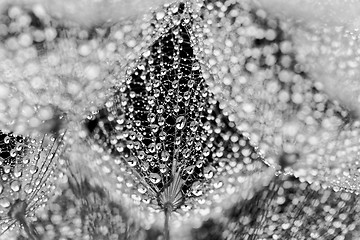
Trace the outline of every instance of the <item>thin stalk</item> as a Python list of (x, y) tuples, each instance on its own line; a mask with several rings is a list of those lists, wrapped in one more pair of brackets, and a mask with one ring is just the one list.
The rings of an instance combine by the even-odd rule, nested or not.
[(172, 209), (171, 204), (165, 204), (164, 209), (165, 218), (164, 225), (164, 240), (170, 240), (170, 231), (169, 222), (170, 216)]
[(37, 232), (36, 229), (30, 227), (30, 226), (25, 216), (26, 215), (26, 211), (28, 207), (27, 203), (26, 202), (19, 199), (18, 198), (12, 206), (8, 214), (9, 217), (17, 221), (22, 225), (30, 240), (39, 240), (39, 237)]
[(32, 230), (27, 221), (25, 218), (26, 217), (21, 217), (17, 219), (23, 227), (28, 236), (29, 239), (32, 240), (39, 240), (39, 239), (35, 231), (33, 230)]

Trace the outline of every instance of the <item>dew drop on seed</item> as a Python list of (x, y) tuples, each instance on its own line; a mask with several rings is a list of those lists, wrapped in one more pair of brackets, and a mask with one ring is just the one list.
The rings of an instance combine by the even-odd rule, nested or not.
[(12, 191), (16, 192), (20, 191), (21, 185), (22, 184), (18, 181), (17, 180), (13, 181), (10, 185), (10, 187)]
[(10, 205), (10, 200), (8, 198), (4, 197), (5, 198), (1, 198), (0, 201), (0, 206), (4, 208), (8, 208)]
[(150, 173), (150, 181), (154, 184), (156, 184), (160, 182), (161, 178), (159, 174), (155, 173)]
[(179, 130), (183, 129), (185, 126), (185, 124), (186, 120), (184, 116), (181, 116), (177, 118), (176, 121), (176, 128)]

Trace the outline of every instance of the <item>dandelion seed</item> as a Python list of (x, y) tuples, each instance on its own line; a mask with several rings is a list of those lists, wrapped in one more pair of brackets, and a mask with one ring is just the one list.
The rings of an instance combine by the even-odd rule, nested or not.
[[(179, 4), (179, 13), (173, 14), (170, 7), (167, 11), (169, 16), (180, 15), (180, 23), (167, 26), (167, 31), (158, 37), (150, 48), (150, 53), (140, 58), (134, 68), (129, 70), (120, 85), (116, 94), (109, 101), (108, 107), (92, 118), (87, 124), (95, 142), (106, 151), (110, 151), (113, 156), (120, 155), (125, 159), (121, 164), (129, 170), (122, 172), (114, 167), (112, 171), (121, 176), (126, 176), (127, 188), (141, 184), (141, 191), (132, 190), (131, 194), (139, 194), (140, 199), (150, 199), (149, 207), (163, 211), (165, 215), (165, 238), (169, 239), (169, 216), (175, 211), (184, 214), (190, 209), (207, 212), (211, 204), (210, 192), (221, 189), (219, 183), (215, 189), (213, 182), (217, 179), (240, 174), (245, 176), (268, 168), (247, 137), (237, 131), (221, 110), (211, 94), (203, 77), (199, 61), (193, 50), (198, 44), (193, 40), (193, 32), (197, 27), (195, 18), (185, 22), (185, 17), (190, 9), (186, 4)], [(113, 144), (109, 139), (120, 134), (124, 134)], [(239, 140), (231, 142), (231, 137)], [(245, 168), (249, 170), (240, 171)]]
[(48, 133), (63, 124), (58, 115), (66, 115), (72, 119), (80, 121), (91, 112), (91, 109), (99, 103), (103, 103), (105, 95), (97, 91), (107, 88), (106, 74), (111, 67), (104, 60), (99, 60), (100, 56), (96, 55), (92, 48), (89, 54), (83, 54), (88, 52), (81, 47), (87, 36), (95, 41), (102, 41), (101, 37), (97, 38), (96, 30), (92, 35), (87, 32), (80, 34), (74, 28), (70, 29), (51, 18), (40, 5), (33, 8), (29, 6), (18, 7), (10, 4), (6, 10), (0, 17), (1, 24), (0, 39), (0, 48), (2, 56), (0, 63), (0, 72), (2, 76), (0, 83), (0, 130), (14, 131), (19, 134)]
[(67, 183), (62, 187), (60, 195), (56, 197), (43, 213), (37, 215), (36, 220), (31, 223), (31, 227), (38, 230), (39, 235), (39, 239), (55, 239), (60, 238), (83, 239), (138, 239), (147, 232), (129, 217), (127, 212), (124, 206), (111, 200), (108, 193), (101, 187), (91, 184), (71, 162), (67, 163)]
[(40, 140), (36, 140), (0, 131), (0, 152), (2, 163), (0, 170), (0, 174), (1, 178), (0, 183), (1, 187), (0, 200), (0, 217), (1, 235), (9, 229), (13, 228), (16, 224), (20, 224), (26, 232), (29, 239), (36, 239), (37, 234), (36, 230), (30, 227), (28, 217), (33, 216), (34, 212), (46, 202), (51, 194), (54, 190), (54, 180), (56, 177), (57, 167), (61, 167), (58, 161), (62, 146), (63, 133), (56, 137), (45, 135)]
[[(198, 240), (212, 238), (211, 233), (219, 239), (318, 239), (340, 239), (353, 238), (357, 235), (352, 230), (354, 224), (359, 215), (358, 208), (358, 200), (355, 194), (342, 191), (336, 192), (330, 188), (323, 188), (318, 183), (310, 184), (300, 181), (292, 176), (279, 175), (275, 177), (256, 193), (248, 196), (225, 212), (223, 217), (216, 219), (210, 219), (198, 229), (192, 232), (194, 239)], [(212, 229), (218, 230), (212, 233)]]
[[(358, 191), (359, 179), (355, 173), (349, 176), (347, 166), (356, 164), (358, 158), (357, 153), (359, 149), (358, 141), (354, 139), (350, 140), (354, 148), (343, 147), (343, 143), (351, 134), (358, 135), (359, 130), (356, 115), (353, 110), (333, 99), (324, 90), (327, 85), (321, 84), (317, 81), (325, 81), (321, 75), (319, 79), (313, 77), (306, 62), (300, 61), (301, 49), (296, 48), (295, 44), (298, 40), (298, 35), (291, 35), (300, 27), (275, 18), (260, 9), (253, 8), (248, 1), (237, 2), (225, 1), (206, 1), (203, 13), (206, 24), (203, 30), (204, 51), (203, 58), (205, 62), (209, 64), (216, 77), (210, 75), (206, 80), (215, 96), (229, 116), (241, 130), (248, 132), (251, 139), (259, 148), (265, 159), (274, 166), (293, 173), (307, 181), (312, 182), (321, 179), (324, 183), (354, 191)], [(309, 35), (309, 39), (313, 39), (327, 49), (324, 43), (315, 38), (313, 30)], [(335, 155), (342, 154), (345, 150), (347, 157), (336, 157), (336, 165), (333, 159)], [(340, 51), (328, 49), (329, 54)], [(310, 169), (317, 172), (313, 175), (309, 175)], [(328, 46), (333, 46), (333, 42), (328, 42)], [(323, 61), (317, 56), (315, 61)], [(298, 30), (303, 34), (307, 30)], [(326, 38), (326, 41), (332, 41), (332, 38)], [(291, 160), (288, 156), (295, 156)]]

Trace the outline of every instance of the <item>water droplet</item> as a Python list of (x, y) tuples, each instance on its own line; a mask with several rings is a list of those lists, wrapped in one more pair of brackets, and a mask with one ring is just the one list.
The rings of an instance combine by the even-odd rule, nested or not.
[(150, 113), (150, 115), (149, 113), (147, 118), (150, 123), (151, 123), (155, 122), (156, 118), (156, 115), (154, 113)]
[(151, 124), (150, 127), (152, 132), (155, 133), (158, 131), (159, 127), (159, 125), (155, 124)]
[(208, 147), (205, 147), (203, 151), (203, 155), (206, 157), (210, 155), (210, 151)]
[(129, 137), (131, 140), (135, 140), (136, 136), (135, 132), (134, 131), (130, 131), (129, 133)]
[(164, 150), (161, 154), (161, 160), (166, 162), (167, 161), (168, 161), (170, 156), (169, 152), (165, 151)]
[(50, 153), (47, 158), (49, 159), (53, 159), (55, 155), (54, 153)]
[(192, 165), (187, 167), (186, 166), (185, 170), (187, 174), (193, 174), (195, 167)]
[(150, 173), (150, 181), (154, 184), (156, 184), (160, 182), (161, 180), (161, 178), (159, 174), (155, 173)]
[(11, 143), (10, 142), (10, 137), (8, 136), (7, 135), (4, 139), (4, 143), (7, 144)]
[[(156, 101), (155, 103), (155, 97), (149, 96), (148, 98), (148, 102), (150, 106), (155, 106)], [(150, 87), (149, 92), (151, 89)]]
[(142, 144), (138, 141), (135, 141), (134, 143), (134, 147), (135, 149), (139, 149), (141, 145)]
[[(165, 109), (163, 105), (158, 105), (157, 109), (157, 113), (162, 114), (163, 113)], [(165, 122), (165, 119), (164, 120)]]
[(8, 174), (3, 174), (2, 173), (1, 178), (3, 181), (7, 181), (9, 178)]
[(159, 137), (161, 141), (164, 141), (166, 138), (166, 134), (163, 130), (161, 133), (160, 131)]
[(173, 110), (176, 114), (177, 113), (180, 111), (180, 106), (179, 105), (175, 105), (173, 108)]
[(210, 122), (206, 122), (203, 127), (204, 127), (204, 129), (208, 131), (209, 129), (210, 131), (211, 126)]
[(159, 150), (162, 148), (162, 144), (161, 143), (157, 143), (156, 145), (156, 149)]
[(47, 172), (49, 168), (46, 166), (41, 169), (41, 173), (46, 173)]
[(186, 120), (184, 116), (181, 116), (177, 118), (176, 121), (176, 128), (180, 130), (184, 128), (185, 126)]
[(160, 167), (160, 171), (161, 173), (165, 173), (167, 170), (166, 164), (160, 164), (159, 167)]
[(0, 206), (4, 208), (8, 208), (10, 205), (10, 200), (8, 198), (4, 197), (5, 198), (1, 198), (0, 201)]
[(214, 175), (214, 173), (215, 169), (211, 166), (208, 166), (204, 168), (204, 177), (207, 179), (211, 179)]
[(159, 126), (163, 126), (165, 123), (165, 118), (161, 116), (161, 117), (158, 118), (158, 124)]
[(129, 95), (131, 99), (132, 98), (135, 98), (136, 97), (136, 93), (133, 91), (131, 91)]
[(144, 151), (140, 151), (139, 153), (138, 151), (138, 158), (139, 160), (143, 160), (145, 157), (145, 152)]
[(204, 161), (200, 160), (199, 159), (196, 163), (196, 167), (199, 168), (201, 168), (203, 165)]
[(181, 209), (186, 212), (190, 210), (192, 208), (190, 207), (192, 206), (188, 205), (185, 204), (181, 206)]
[(143, 162), (141, 168), (143, 171), (147, 171), (149, 168), (149, 163), (147, 162)]
[(199, 70), (200, 68), (200, 64), (198, 62), (194, 62), (196, 63), (193, 63), (192, 68), (193, 71)]
[(21, 151), (23, 147), (23, 144), (21, 143), (17, 143), (16, 149), (17, 151)]
[(191, 188), (192, 190), (192, 194), (195, 196), (201, 196), (203, 193), (201, 189), (201, 184), (200, 182), (197, 182), (193, 183), (193, 184)]
[(23, 160), (23, 164), (25, 164), (25, 165), (29, 163), (30, 161), (30, 159), (28, 158), (24, 158)]
[(177, 137), (176, 137), (175, 141), (175, 145), (180, 145), (181, 141), (181, 137), (179, 136)]
[(245, 157), (247, 157), (251, 154), (251, 150), (248, 148), (244, 148), (241, 150), (241, 154)]
[(159, 20), (163, 19), (165, 17), (165, 13), (163, 12), (157, 12), (156, 15), (156, 19)]
[(5, 165), (3, 169), (6, 174), (10, 173), (11, 169), (12, 168), (8, 165), (6, 165), (6, 167)]
[(131, 141), (130, 140), (127, 144), (127, 146), (129, 149), (133, 149), (134, 147), (134, 143)]
[(12, 157), (16, 157), (17, 153), (15, 149), (12, 149), (10, 152), (10, 156)]
[(31, 184), (29, 183), (28, 183), (24, 186), (24, 190), (26, 194), (30, 194), (33, 190), (33, 188)]
[(151, 143), (148, 147), (148, 149), (150, 153), (154, 153), (156, 151), (156, 147), (154, 143)]
[(176, 80), (172, 82), (172, 87), (175, 89), (178, 87), (179, 81)]
[[(37, 161), (40, 159), (40, 154), (41, 153), (37, 154), (34, 156), (34, 160)], [(38, 149), (39, 152), (44, 151), (42, 149)]]
[(188, 24), (189, 23), (191, 19), (188, 15), (189, 14), (185, 15), (184, 19), (183, 17), (183, 22), (184, 24)]
[(221, 181), (217, 181), (219, 182), (215, 182), (213, 185), (215, 189), (218, 189), (222, 187), (223, 186), (223, 182)]
[(21, 185), (19, 181), (16, 180), (14, 181), (10, 184), (10, 186), (12, 190), (12, 191), (16, 192), (20, 191)]
[(130, 158), (129, 156), (127, 163), (128, 161), (129, 166), (132, 167), (136, 166), (137, 162), (136, 158), (132, 156)]
[(188, 83), (188, 87), (191, 88), (192, 88), (195, 83), (195, 81), (194, 80), (190, 80)]
[(36, 165), (30, 168), (30, 173), (33, 175), (38, 172), (38, 168)]
[(142, 194), (143, 194), (147, 192), (147, 190), (141, 183), (138, 187), (138, 192)]
[(128, 188), (132, 188), (134, 185), (132, 181), (128, 181), (127, 180), (126, 185)]
[(147, 160), (148, 162), (152, 162), (154, 158), (152, 155), (147, 155)]
[(196, 121), (192, 121), (190, 124), (190, 130), (194, 132), (197, 130), (198, 126), (197, 122)]

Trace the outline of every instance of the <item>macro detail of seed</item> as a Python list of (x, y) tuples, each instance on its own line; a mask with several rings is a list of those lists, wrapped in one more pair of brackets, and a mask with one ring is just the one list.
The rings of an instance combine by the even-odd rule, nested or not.
[[(330, 73), (321, 76), (315, 67), (328, 62), (343, 79), (356, 76), (357, 58), (357, 41), (354, 36), (347, 49), (339, 43), (344, 28), (320, 37), (330, 29), (307, 28), (284, 18), (276, 18), (260, 8), (251, 0), (182, 0), (154, 7), (145, 14), (127, 19), (120, 13), (133, 10), (123, 6), (134, 6), (136, 1), (63, 1), (42, 7), (40, 0), (35, 3), (0, 5), (0, 238), (38, 239), (138, 239), (143, 240), (168, 239), (229, 239), (358, 239), (359, 233), (359, 139), (358, 100), (334, 95), (325, 81)], [(307, 38), (316, 43), (316, 49), (302, 49), (298, 43)], [(65, 7), (52, 13), (54, 6)]]
[[(354, 224), (359, 216), (359, 205), (357, 197), (353, 194), (345, 192), (336, 192), (330, 189), (325, 189), (318, 185), (310, 185), (306, 182), (302, 182), (292, 176), (282, 176), (275, 176), (266, 186), (253, 196), (242, 202), (227, 211), (221, 219), (211, 219), (199, 229), (193, 231), (193, 239), (213, 239), (212, 236), (218, 237), (216, 239), (319, 239), (323, 240), (330, 239), (354, 239), (356, 235), (354, 231), (356, 224)], [(213, 229), (218, 230), (207, 235), (205, 233)]]
[(217, 194), (230, 194), (235, 190), (236, 182), (223, 184), (233, 176), (247, 176), (267, 168), (256, 148), (250, 144), (249, 138), (241, 133), (222, 111), (209, 90), (202, 76), (201, 65), (193, 49), (198, 47), (192, 36), (196, 19), (190, 18), (188, 6), (180, 4), (177, 11), (169, 13), (174, 18), (179, 20), (170, 25), (142, 56), (137, 62), (137, 67), (128, 69), (125, 77), (119, 85), (115, 94), (106, 104), (107, 108), (101, 110), (86, 123), (94, 142), (106, 150), (118, 165), (113, 171), (118, 172), (121, 191), (128, 191), (136, 201), (147, 203), (156, 209), (165, 209), (169, 204), (171, 211), (187, 212), (191, 209), (197, 210), (211, 206), (212, 200), (208, 195), (217, 191)]
[[(11, 6), (0, 9), (4, 11), (0, 17), (1, 24), (0, 37), (0, 49), (1, 53), (0, 68), (1, 79), (0, 92), (0, 129), (14, 132), (18, 134), (28, 134), (44, 132), (50, 123), (58, 118), (58, 113), (62, 112), (62, 117), (67, 116), (72, 120), (80, 121), (100, 104), (104, 103), (106, 94), (100, 91), (108, 88), (110, 80), (106, 78), (111, 70), (111, 65), (104, 60), (107, 51), (99, 35), (104, 36), (95, 29), (91, 31), (85, 31), (75, 27), (70, 31), (61, 23), (50, 17), (39, 4), (32, 7)], [(103, 48), (102, 52), (95, 51), (98, 47)], [(92, 39), (92, 44), (88, 43)]]
[[(12, 228), (16, 225), (28, 226), (27, 218), (33, 216), (35, 211), (46, 203), (54, 190), (55, 186), (55, 182), (58, 177), (59, 170), (61, 163), (59, 157), (62, 147), (63, 134), (57, 136), (51, 135), (45, 135), (41, 138), (37, 140), (28, 137), (18, 136), (0, 131), (0, 217), (1, 235), (10, 228)], [(35, 233), (28, 230), (29, 238), (33, 239)]]
[[(35, 221), (30, 224), (36, 229), (41, 239), (57, 239), (66, 237), (70, 239), (107, 239), (111, 240), (120, 239), (128, 240), (137, 239), (148, 232), (126, 215), (126, 211), (121, 203), (110, 200), (107, 193), (100, 187), (90, 185), (87, 180), (80, 180), (79, 176), (75, 175), (71, 177), (69, 175), (70, 180), (66, 185), (67, 188), (62, 190), (61, 194), (55, 198), (51, 206), (49, 206), (43, 214), (39, 215)], [(68, 229), (64, 232), (60, 229)]]
[[(310, 76), (309, 67), (300, 58), (290, 32), (292, 27), (290, 23), (273, 18), (261, 9), (254, 9), (248, 1), (239, 2), (225, 1), (206, 1), (204, 8), (204, 61), (209, 67), (216, 78), (208, 78), (210, 89), (218, 99), (222, 108), (229, 113), (229, 118), (243, 131), (248, 132), (251, 140), (257, 145), (267, 161), (281, 170), (292, 173), (310, 182), (319, 181), (326, 185), (331, 185), (351, 191), (358, 191), (359, 179), (357, 174), (351, 174), (354, 170), (347, 168), (351, 165), (358, 167), (358, 160), (359, 141), (355, 138), (359, 133), (357, 116), (356, 112), (333, 99), (324, 91), (323, 81), (318, 81)], [(348, 147), (344, 146), (344, 142), (348, 142)], [(293, 156), (291, 159), (284, 156)]]

